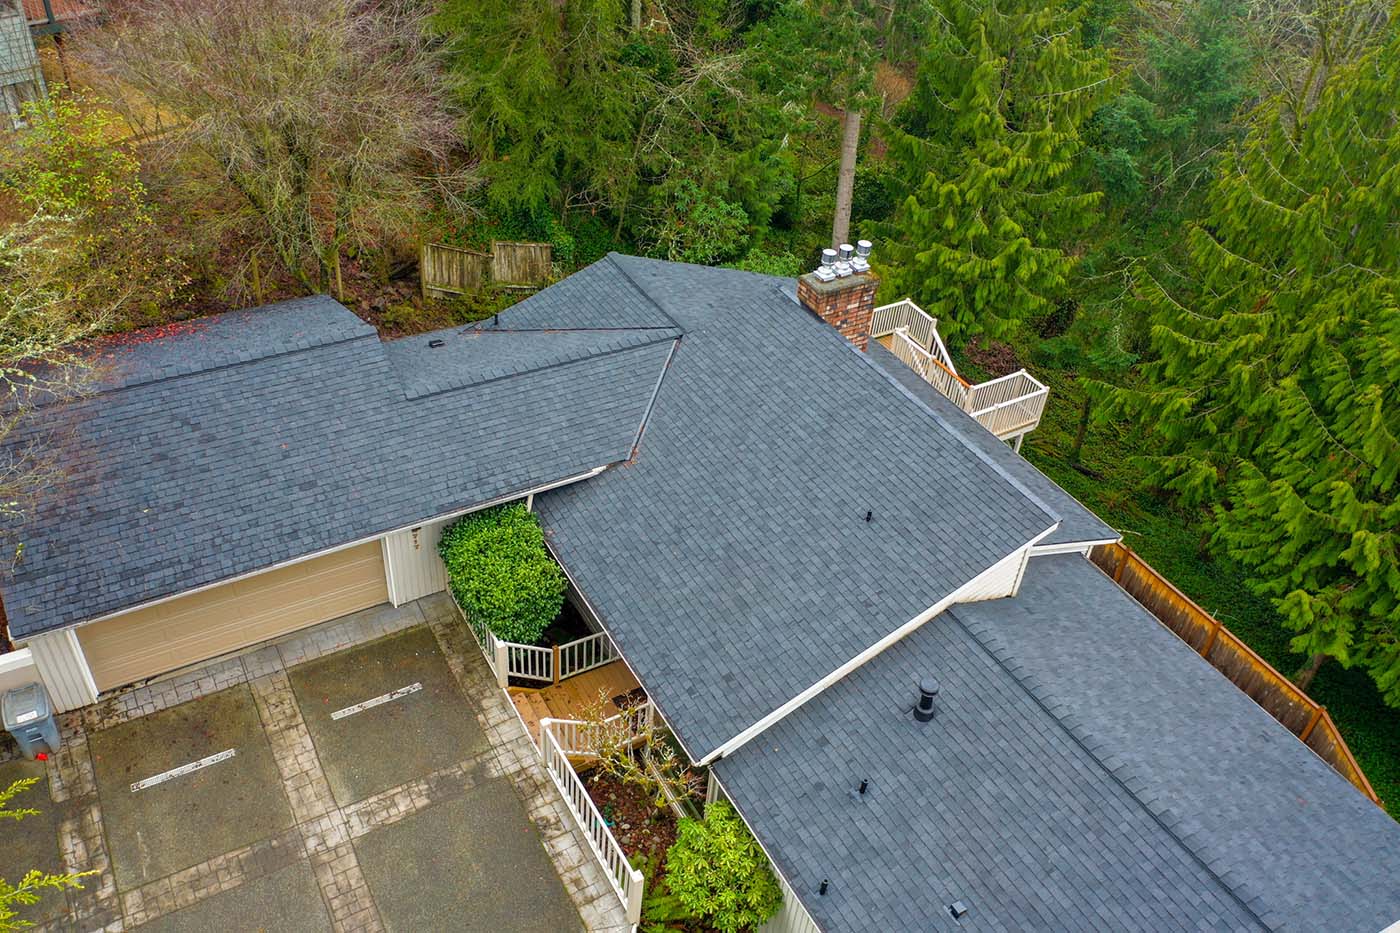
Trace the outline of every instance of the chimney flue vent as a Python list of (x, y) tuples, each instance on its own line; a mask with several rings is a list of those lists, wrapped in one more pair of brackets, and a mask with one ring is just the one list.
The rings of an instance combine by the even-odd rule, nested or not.
[(853, 274), (854, 270), (851, 261), (854, 256), (854, 247), (846, 243), (842, 243), (838, 249), (837, 261), (834, 267), (837, 277), (842, 278), (848, 277)]
[(833, 249), (827, 248), (822, 250), (820, 263), (814, 274), (819, 281), (826, 282), (834, 281), (837, 275), (834, 267), (837, 261), (837, 252)]
[(913, 711), (914, 718), (919, 722), (926, 723), (932, 720), (936, 714), (935, 701), (940, 689), (937, 680), (931, 677), (926, 677), (919, 683), (919, 699)]
[(870, 268), (869, 261), (869, 257), (872, 251), (873, 245), (871, 241), (862, 239), (857, 242), (855, 249), (855, 256), (851, 261), (851, 265), (854, 271), (858, 274), (862, 274), (868, 272)]

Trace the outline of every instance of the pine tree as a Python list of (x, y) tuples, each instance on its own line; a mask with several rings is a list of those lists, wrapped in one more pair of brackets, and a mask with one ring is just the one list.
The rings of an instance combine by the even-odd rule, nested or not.
[(1257, 589), (1274, 601), (1298, 651), (1314, 658), (1303, 673), (1308, 678), (1328, 656), (1369, 670), (1389, 703), (1400, 706), (1400, 505), (1395, 496), (1400, 460), (1400, 221), (1400, 132), (1394, 108), (1400, 97), (1400, 31), (1392, 24), (1388, 44), (1332, 76), (1315, 109), (1298, 123), (1268, 115), (1221, 164), (1204, 223), (1190, 231), (1190, 278), (1198, 283), (1195, 296), (1176, 295), (1149, 278), (1139, 283), (1151, 318), (1155, 361), (1144, 368), (1142, 384), (1130, 391), (1098, 388), (1114, 413), (1131, 415), (1153, 439), (1159, 454), (1148, 460), (1152, 479), (1214, 509), (1214, 541), (1247, 568)]
[(964, 0), (938, 0), (938, 20), (912, 93), (888, 142), (905, 199), (889, 222), (874, 225), (885, 261), (880, 267), (888, 296), (909, 296), (939, 318), (944, 335), (956, 338), (983, 332), (1006, 336), (1020, 322), (1050, 311), (1064, 290), (1074, 267), (1073, 238), (1091, 223), (1099, 194), (1077, 191), (1067, 177), (1083, 146), (1079, 131), (1096, 106), (1113, 89), (1108, 64), (1101, 52), (1086, 50), (1079, 36), (1080, 12), (1061, 3), (1018, 0), (979, 4)]

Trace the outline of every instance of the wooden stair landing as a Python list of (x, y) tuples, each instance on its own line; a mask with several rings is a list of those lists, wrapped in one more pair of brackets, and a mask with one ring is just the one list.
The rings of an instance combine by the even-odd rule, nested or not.
[(544, 718), (563, 719), (576, 719), (599, 699), (600, 691), (604, 696), (607, 715), (611, 716), (621, 711), (614, 700), (640, 690), (640, 685), (624, 662), (618, 660), (567, 679), (557, 684), (540, 688), (510, 687), (508, 692), (532, 739), (539, 742), (539, 721)]

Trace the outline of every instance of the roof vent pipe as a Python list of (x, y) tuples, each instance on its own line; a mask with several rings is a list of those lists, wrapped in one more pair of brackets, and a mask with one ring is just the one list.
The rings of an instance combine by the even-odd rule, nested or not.
[(872, 243), (868, 240), (862, 239), (857, 242), (855, 249), (855, 256), (851, 261), (851, 266), (855, 273), (860, 274), (864, 274), (870, 270), (869, 257), (872, 251)]
[(932, 720), (936, 716), (935, 701), (940, 689), (938, 682), (932, 676), (922, 679), (919, 685), (920, 696), (917, 704), (913, 711), (914, 718), (919, 722), (926, 723)]
[(837, 251), (828, 247), (821, 251), (821, 261), (814, 274), (820, 282), (832, 282), (837, 276), (834, 266), (837, 260)]

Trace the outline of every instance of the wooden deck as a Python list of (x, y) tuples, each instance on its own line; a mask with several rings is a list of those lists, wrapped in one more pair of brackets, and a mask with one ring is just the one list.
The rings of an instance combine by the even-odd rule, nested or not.
[(606, 697), (605, 704), (608, 716), (621, 711), (614, 701), (641, 689), (639, 683), (623, 661), (618, 660), (562, 681), (558, 684), (541, 688), (511, 687), (509, 693), (526, 726), (531, 738), (538, 742), (539, 736), (538, 725), (541, 718), (576, 719), (599, 699), (600, 693)]

